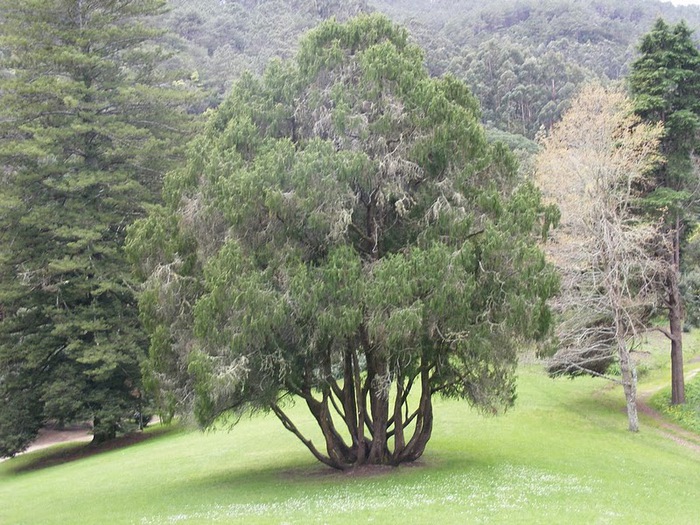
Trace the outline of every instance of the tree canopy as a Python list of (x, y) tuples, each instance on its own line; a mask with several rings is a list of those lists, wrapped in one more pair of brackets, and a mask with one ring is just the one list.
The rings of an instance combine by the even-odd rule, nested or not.
[(236, 80), (246, 71), (261, 73), (272, 58), (290, 59), (296, 52), (299, 40), (302, 35), (321, 21), (333, 17), (341, 21), (370, 10), (365, 0), (184, 0), (169, 0), (171, 9), (161, 20), (161, 24), (172, 33), (171, 38), (178, 34), (182, 51), (175, 59), (181, 67), (188, 68), (203, 86), (213, 92), (214, 103), (220, 102)]
[[(129, 246), (147, 281), (140, 299), (141, 313), (151, 337), (150, 357), (151, 377), (163, 404), (172, 411), (193, 410), (202, 425), (210, 425), (223, 414), (269, 409), (325, 464), (341, 470), (364, 464), (396, 464), (420, 458), (433, 430), (432, 397), (437, 394), (463, 399), (491, 414), (510, 406), (515, 398), (517, 347), (548, 332), (551, 317), (547, 304), (559, 281), (536, 244), (557, 213), (542, 204), (538, 190), (517, 178), (515, 161), (502, 145), (489, 145), (479, 121), (478, 103), (464, 84), (451, 77), (430, 78), (423, 65), (423, 53), (409, 41), (407, 32), (381, 16), (361, 16), (345, 24), (328, 20), (303, 38), (295, 61), (271, 64), (260, 79), (248, 74), (235, 84), (229, 99), (211, 116), (206, 132), (193, 143), (187, 165), (168, 176), (164, 193), (167, 205), (139, 222), (130, 231)], [(284, 409), (293, 399), (305, 403), (319, 426), (322, 445), (300, 431)]]
[(646, 208), (653, 215), (661, 218), (665, 222), (668, 248), (666, 254), (669, 264), (669, 271), (666, 280), (666, 301), (669, 319), (669, 329), (665, 332), (671, 342), (672, 382), (672, 402), (677, 405), (685, 402), (683, 366), (682, 331), (684, 311), (681, 289), (682, 253), (688, 236), (697, 220), (698, 206), (697, 192), (700, 188), (696, 152), (700, 127), (700, 52), (692, 38), (692, 32), (684, 22), (671, 27), (660, 18), (650, 32), (643, 37), (640, 46), (640, 57), (633, 63), (629, 83), (634, 99), (636, 114), (646, 121), (662, 123), (664, 130), (660, 148), (666, 162), (657, 167), (653, 183), (647, 187)]
[(137, 317), (132, 278), (122, 248), (126, 226), (143, 213), (145, 206), (159, 198), (163, 172), (176, 162), (191, 119), (186, 114), (187, 89), (158, 69), (165, 56), (154, 43), (160, 32), (148, 26), (144, 18), (161, 13), (166, 4), (159, 0), (114, 1), (30, 0), (20, 2), (0, 1), (0, 47), (4, 50), (0, 82), (0, 166), (2, 170), (0, 229), (0, 401), (0, 455), (11, 455), (25, 448), (43, 421), (93, 420), (96, 440), (113, 436), (119, 424), (138, 410), (143, 398), (140, 366), (148, 342)]
[(449, 72), (468, 83), (482, 104), (485, 122), (502, 130), (523, 134), (532, 139), (541, 128), (549, 129), (553, 122), (558, 121), (583, 83), (595, 79), (605, 82), (624, 78), (634, 57), (637, 40), (649, 30), (660, 15), (671, 21), (687, 20), (691, 28), (700, 24), (700, 10), (695, 6), (675, 6), (670, 3), (650, 0), (495, 0), (488, 2), (469, 0), (372, 0), (369, 4), (398, 22), (407, 24), (413, 36), (426, 51), (428, 66), (432, 74), (439, 75)]

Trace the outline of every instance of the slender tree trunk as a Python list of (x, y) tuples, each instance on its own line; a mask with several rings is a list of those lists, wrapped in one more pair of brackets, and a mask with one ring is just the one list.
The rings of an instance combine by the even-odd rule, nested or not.
[(344, 381), (343, 388), (343, 405), (345, 413), (345, 418), (347, 427), (356, 450), (364, 455), (364, 451), (360, 448), (360, 435), (358, 432), (358, 415), (355, 380), (353, 364), (355, 360), (352, 355), (355, 350), (347, 347), (344, 357), (344, 372), (343, 377)]
[(328, 404), (328, 397), (325, 393), (321, 402), (315, 400), (310, 392), (304, 392), (304, 396), (310, 411), (316, 420), (321, 430), (325, 441), (327, 454), (331, 461), (338, 465), (351, 464), (356, 462), (357, 458), (352, 448), (347, 446), (337, 431), (333, 422)]
[(405, 447), (405, 439), (402, 414), (403, 406), (402, 400), (404, 395), (403, 380), (398, 376), (396, 384), (396, 397), (394, 405), (394, 413), (393, 417), (394, 425), (394, 452), (395, 454)]
[(682, 339), (682, 330), (683, 308), (680, 290), (680, 223), (677, 218), (675, 231), (672, 232), (672, 245), (673, 249), (671, 275), (669, 281), (668, 299), (669, 317), (669, 325), (671, 337), (671, 404), (676, 405), (685, 403), (684, 373)]
[(625, 395), (628, 419), (629, 426), (628, 427), (631, 432), (639, 432), (639, 425), (636, 400), (637, 396), (637, 376), (635, 367), (631, 359), (627, 343), (623, 340), (618, 342), (618, 349), (623, 387)]
[(305, 438), (294, 424), (276, 403), (271, 403), (270, 407), (274, 413), (282, 423), (284, 427), (295, 435), (310, 451), (316, 459), (330, 467), (340, 470), (345, 469), (342, 464), (335, 463), (332, 459), (321, 454), (311, 441)]
[(671, 404), (676, 405), (685, 403), (684, 371), (683, 359), (682, 336), (682, 306), (680, 300), (680, 295), (677, 284), (676, 284), (670, 295), (669, 306), (669, 319), (671, 338)]
[(423, 453), (432, 433), (433, 416), (432, 407), (432, 393), (428, 367), (424, 365), (421, 371), (421, 394), (413, 436), (406, 445), (403, 450), (394, 453), (392, 460), (392, 464), (397, 465), (404, 462), (411, 462), (417, 460)]
[[(361, 377), (361, 373), (358, 355), (354, 350), (351, 355), (352, 359), (354, 386), (356, 398), (357, 414), (357, 448), (358, 464), (363, 464), (367, 458), (369, 445), (365, 435), (366, 407), (366, 392), (362, 385)], [(365, 326), (363, 325), (360, 331), (360, 342), (366, 354), (370, 346), (369, 337)]]

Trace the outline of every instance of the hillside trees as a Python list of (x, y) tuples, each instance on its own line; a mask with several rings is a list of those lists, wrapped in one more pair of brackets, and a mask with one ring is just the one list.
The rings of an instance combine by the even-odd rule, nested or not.
[(112, 437), (123, 420), (139, 410), (143, 399), (140, 365), (148, 342), (138, 319), (129, 268), (121, 249), (127, 225), (143, 213), (144, 207), (160, 198), (161, 174), (178, 160), (180, 143), (190, 124), (185, 111), (187, 90), (163, 76), (157, 66), (165, 56), (153, 43), (160, 33), (146, 25), (145, 17), (161, 13), (165, 3), (159, 0), (30, 0), (19, 2), (1, 0), (0, 31), (4, 52), (0, 85), (0, 164), (2, 171), (0, 190), (0, 303), (4, 309), (0, 327), (0, 455), (11, 455), (23, 449), (44, 421), (93, 420), (96, 441)]
[(562, 290), (553, 304), (560, 317), (556, 330), (559, 347), (549, 366), (551, 374), (604, 376), (611, 361), (615, 358), (620, 365), (621, 379), (627, 403), (629, 430), (638, 431), (636, 405), (636, 372), (631, 353), (643, 332), (649, 329), (652, 317), (659, 302), (661, 286), (667, 267), (664, 258), (658, 256), (662, 236), (659, 223), (641, 220), (637, 212), (642, 191), (647, 185), (653, 169), (659, 165), (658, 145), (662, 132), (661, 126), (642, 123), (633, 113), (631, 102), (621, 90), (589, 84), (574, 100), (571, 107), (545, 140), (536, 162), (538, 183), (547, 197), (556, 201), (561, 211), (561, 221), (548, 246), (548, 255), (562, 274)]
[(229, 90), (236, 79), (246, 71), (262, 72), (269, 61), (273, 58), (289, 59), (295, 54), (301, 35), (324, 19), (334, 17), (342, 21), (370, 9), (364, 0), (226, 0), (189, 0), (170, 2), (172, 9), (162, 20), (162, 25), (182, 38), (183, 50), (177, 59), (198, 76), (204, 87), (215, 92), (217, 104)]
[[(474, 0), (373, 0), (369, 5), (387, 14), (395, 21), (407, 24), (414, 38), (426, 51), (428, 68), (436, 77), (448, 72), (468, 83), (483, 106), (485, 121), (503, 130), (522, 133), (532, 139), (542, 126), (547, 129), (559, 118), (583, 83), (596, 78), (604, 82), (624, 78), (635, 56), (634, 49), (639, 38), (646, 33), (660, 14), (669, 20), (686, 19), (692, 28), (700, 24), (700, 10), (695, 7), (674, 6), (670, 3), (653, 0), (638, 0), (627, 2), (616, 0), (532, 0), (479, 2)], [(510, 57), (511, 50), (517, 50), (519, 57)]]
[(525, 46), (517, 45), (507, 38), (494, 38), (483, 43), (473, 52), (464, 52), (466, 66), (464, 72), (466, 80), (481, 103), (484, 114), (484, 120), (499, 129), (533, 138), (541, 128), (549, 129), (557, 121), (570, 102), (571, 97), (586, 76), (586, 72), (581, 68), (565, 60), (562, 54), (552, 49), (546, 49), (535, 53)]
[(695, 157), (700, 127), (700, 53), (692, 39), (692, 33), (684, 22), (671, 27), (660, 18), (651, 30), (642, 40), (640, 46), (641, 55), (633, 64), (629, 82), (634, 97), (636, 113), (646, 121), (663, 123), (665, 132), (660, 146), (665, 162), (656, 169), (647, 204), (653, 214), (663, 216), (669, 248), (666, 253), (670, 269), (665, 282), (669, 329), (663, 331), (671, 341), (672, 404), (685, 403), (683, 364), (682, 327), (684, 312), (681, 291), (681, 277), (683, 248), (698, 211), (697, 191), (700, 187)]
[[(537, 190), (516, 180), (514, 160), (502, 146), (489, 146), (480, 125), (477, 102), (463, 84), (450, 77), (434, 80), (424, 71), (422, 53), (408, 42), (407, 33), (380, 16), (362, 16), (346, 24), (327, 21), (305, 36), (295, 62), (271, 64), (261, 79), (245, 75), (210, 121), (206, 134), (194, 142), (188, 164), (168, 177), (165, 191), (167, 207), (136, 223), (128, 243), (148, 281), (139, 303), (151, 337), (150, 362), (161, 400), (173, 410), (192, 409), (205, 427), (222, 415), (269, 409), (321, 462), (340, 470), (364, 464), (399, 464), (420, 458), (431, 435), (433, 422), (432, 398), (437, 394), (463, 399), (489, 413), (508, 407), (515, 399), (516, 346), (546, 333), (551, 318), (546, 304), (558, 282), (535, 243), (556, 213), (542, 205)], [(285, 407), (295, 399), (307, 406), (320, 430), (320, 444), (291, 421)]]

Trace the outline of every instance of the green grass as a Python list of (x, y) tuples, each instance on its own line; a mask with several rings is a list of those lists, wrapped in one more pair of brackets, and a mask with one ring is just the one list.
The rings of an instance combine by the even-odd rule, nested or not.
[(671, 406), (670, 372), (668, 364), (668, 344), (666, 339), (658, 333), (649, 338), (645, 347), (651, 354), (645, 365), (650, 367), (653, 373), (646, 383), (648, 391), (653, 392), (648, 402), (653, 408), (663, 415), (670, 421), (690, 431), (700, 435), (700, 330), (695, 330), (689, 333), (684, 334), (684, 351), (686, 364), (685, 368), (686, 378), (695, 375), (691, 380), (686, 379), (686, 404), (679, 406)]
[(669, 419), (686, 429), (696, 433), (700, 434), (700, 376), (696, 375), (693, 379), (687, 382), (685, 386), (686, 402), (684, 405), (678, 405), (674, 406), (670, 404), (671, 398), (671, 392), (670, 387), (664, 388), (652, 396), (650, 403), (656, 410), (662, 413)]
[[(644, 417), (640, 434), (627, 433), (622, 392), (595, 378), (549, 380), (535, 365), (520, 369), (518, 404), (504, 416), (484, 418), (457, 401), (437, 401), (433, 439), (419, 464), (365, 474), (339, 474), (317, 464), (303, 446), (272, 417), (262, 416), (242, 420), (233, 431), (204, 433), (177, 429), (125, 448), (38, 470), (25, 470), (45, 461), (54, 451), (40, 451), (0, 463), (0, 524), (61, 524), (356, 523), (466, 523), (697, 524), (700, 516), (700, 453), (669, 440)], [(311, 424), (301, 406), (293, 409), (295, 417)], [(650, 383), (663, 380), (664, 370), (649, 374)], [(61, 448), (64, 455), (76, 445)]]

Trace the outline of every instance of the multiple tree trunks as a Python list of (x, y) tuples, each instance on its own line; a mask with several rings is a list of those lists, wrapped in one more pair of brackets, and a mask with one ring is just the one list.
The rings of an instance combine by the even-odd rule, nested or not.
[[(345, 470), (364, 465), (395, 465), (414, 461), (422, 455), (431, 436), (433, 420), (430, 369), (428, 365), (421, 367), (417, 375), (393, 381), (390, 385), (385, 382), (388, 364), (380, 359), (367, 359), (375, 363), (364, 371), (359, 368), (359, 356), (355, 350), (346, 350), (343, 381), (339, 382), (328, 372), (322, 392), (314, 392), (308, 384), (299, 389), (289, 389), (304, 400), (321, 430), (325, 453), (305, 437), (283, 410), (279, 403), (272, 403), (271, 409), (289, 431), (296, 435), (319, 461), (335, 469)], [(416, 408), (410, 412), (409, 403), (414, 385), (419, 385), (420, 392)]]

